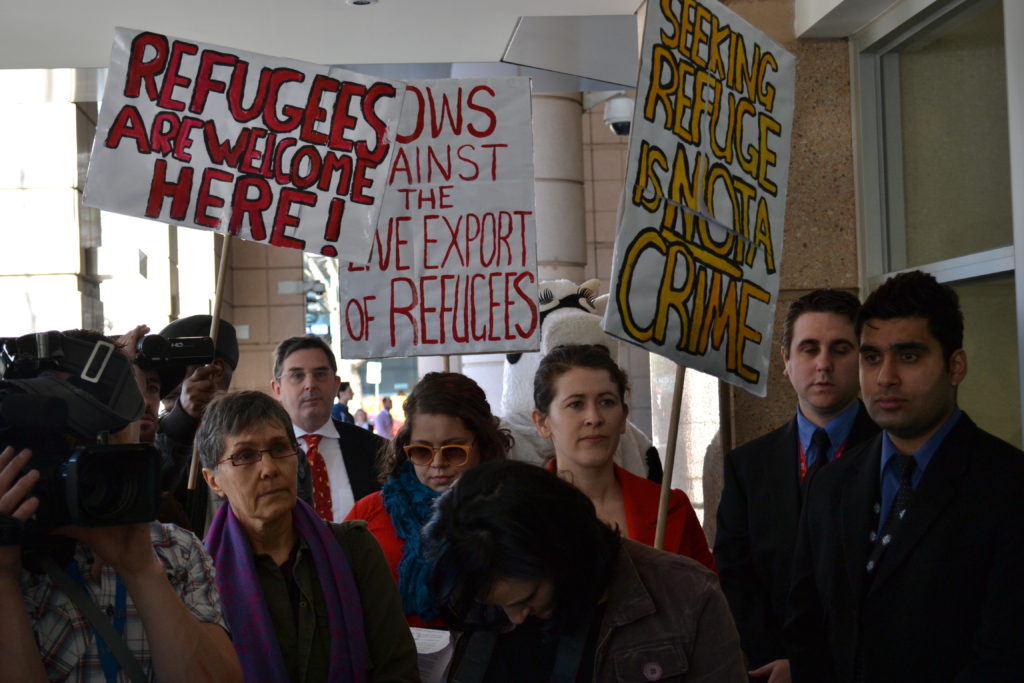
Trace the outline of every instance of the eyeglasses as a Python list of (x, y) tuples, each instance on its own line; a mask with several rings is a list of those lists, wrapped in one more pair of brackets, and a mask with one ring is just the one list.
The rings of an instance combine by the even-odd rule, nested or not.
[(430, 465), (438, 453), (446, 464), (456, 467), (462, 467), (468, 463), (472, 449), (472, 444), (447, 444), (437, 447), (421, 443), (405, 445), (403, 449), (408, 459), (416, 465)]
[(290, 444), (279, 444), (267, 449), (256, 449), (248, 448), (242, 449), (221, 460), (217, 461), (218, 465), (229, 460), (233, 466), (251, 466), (261, 461), (264, 453), (268, 454), (272, 459), (283, 459), (297, 455), (299, 451), (296, 447)]
[(334, 376), (333, 370), (323, 368), (319, 368), (308, 372), (300, 370), (295, 370), (285, 373), (284, 378), (291, 384), (297, 385), (305, 382), (307, 376), (312, 376), (316, 382), (323, 382)]

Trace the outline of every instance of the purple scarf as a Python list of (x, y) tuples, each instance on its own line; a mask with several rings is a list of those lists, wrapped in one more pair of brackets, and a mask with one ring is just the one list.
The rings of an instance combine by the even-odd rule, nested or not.
[[(215, 515), (205, 539), (205, 544), (213, 559), (218, 586), (227, 622), (232, 631), (234, 646), (241, 662), (247, 681), (283, 681), (288, 679), (285, 664), (255, 569), (254, 552), (246, 534), (231, 510), (230, 504), (223, 504)], [(345, 554), (328, 527), (305, 502), (298, 498), (293, 513), (294, 529), (310, 548), (327, 609), (331, 644), (328, 681), (367, 681), (368, 658), (359, 593)]]

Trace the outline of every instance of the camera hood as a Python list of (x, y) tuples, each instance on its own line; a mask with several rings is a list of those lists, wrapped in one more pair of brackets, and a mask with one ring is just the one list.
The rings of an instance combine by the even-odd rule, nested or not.
[(103, 432), (117, 431), (140, 417), (144, 410), (144, 402), (135, 380), (130, 360), (108, 341), (84, 341), (53, 332), (3, 340), (4, 365), (1, 386), (8, 386), (30, 395), (59, 399), (67, 406), (68, 414), (66, 425), (68, 432), (76, 436), (91, 437)]

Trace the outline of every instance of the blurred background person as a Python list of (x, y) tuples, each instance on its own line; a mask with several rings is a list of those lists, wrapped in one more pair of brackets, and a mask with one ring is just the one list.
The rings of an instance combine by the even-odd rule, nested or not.
[[(602, 345), (568, 345), (555, 348), (542, 359), (535, 376), (533, 421), (541, 436), (552, 439), (556, 456), (548, 467), (585, 493), (594, 504), (599, 517), (630, 538), (648, 545), (654, 544), (661, 486), (631, 473), (615, 464), (613, 458), (627, 424), (628, 406), (625, 400), (628, 387), (628, 378)], [(664, 550), (692, 557), (714, 571), (715, 563), (699, 521), (686, 493), (674, 488), (670, 494), (664, 544)]]
[(354, 413), (354, 424), (358, 427), (371, 431), (373, 429), (372, 425), (369, 421), (366, 412), (361, 408)]
[(349, 382), (342, 381), (339, 385), (336, 395), (338, 400), (334, 405), (332, 409), (332, 419), (350, 424), (354, 424), (354, 419), (348, 408), (348, 403), (353, 397), (354, 393)]
[(363, 523), (326, 524), (309, 505), (297, 498), (297, 463), (301, 453), (288, 414), (278, 401), (261, 392), (247, 391), (218, 397), (209, 406), (196, 438), (205, 478), (212, 491), (227, 500), (214, 517), (205, 541), (215, 564), (227, 621), (238, 631), (234, 643), (248, 680), (295, 681), (416, 681), (419, 677), (414, 643), (401, 612), (398, 594), (378, 545)]
[(377, 414), (373, 422), (375, 432), (383, 438), (390, 440), (393, 436), (394, 422), (390, 411), (392, 408), (392, 400), (388, 395), (381, 399), (382, 408)]
[(432, 563), (431, 584), (446, 620), (461, 632), (452, 660), (453, 679), (462, 682), (663, 680), (690, 683), (738, 683), (746, 681), (736, 629), (715, 575), (695, 561), (625, 539), (596, 516), (593, 503), (582, 492), (546, 470), (520, 461), (505, 460), (483, 464), (466, 473), (452, 490), (441, 497), (424, 532), (424, 549)]
[(427, 581), (429, 569), (420, 551), (420, 532), (430, 515), (434, 501), (466, 472), (482, 462), (504, 458), (512, 443), (508, 431), (499, 428), (499, 419), (493, 415), (483, 390), (470, 378), (458, 373), (435, 372), (426, 374), (415, 386), (404, 403), (406, 421), (383, 453), (381, 468), (384, 478), (382, 489), (357, 502), (347, 518), (365, 520), (384, 550), (393, 576), (399, 587), (403, 609), (411, 626), (442, 627)]

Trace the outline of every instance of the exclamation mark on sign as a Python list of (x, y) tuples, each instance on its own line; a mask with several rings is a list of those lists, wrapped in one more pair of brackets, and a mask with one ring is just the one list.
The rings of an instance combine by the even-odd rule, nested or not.
[[(342, 198), (335, 198), (331, 200), (324, 238), (327, 241), (336, 242), (340, 234), (340, 228), (345, 206), (345, 200)], [(333, 257), (338, 255), (337, 248), (331, 245), (327, 245), (321, 248), (322, 255)]]

